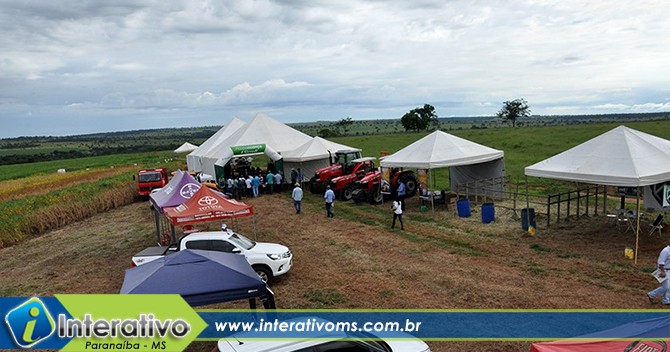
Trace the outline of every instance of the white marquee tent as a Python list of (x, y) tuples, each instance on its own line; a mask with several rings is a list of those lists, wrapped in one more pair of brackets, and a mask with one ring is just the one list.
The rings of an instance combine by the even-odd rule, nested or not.
[(284, 174), (288, 177), (291, 168), (302, 169), (303, 179), (311, 177), (318, 169), (329, 166), (334, 160), (336, 151), (349, 150), (361, 151), (360, 149), (354, 148), (327, 140), (317, 136), (296, 149), (286, 152), (282, 154), (284, 161)]
[[(400, 167), (405, 167), (428, 170), (446, 167), (450, 167), (450, 186), (453, 191), (464, 183), (504, 176), (504, 152), (440, 131), (435, 131), (391, 155), (382, 158), (380, 165), (387, 168)], [(484, 194), (486, 190), (477, 190), (478, 194)]]
[(180, 153), (191, 152), (198, 148), (199, 147), (188, 142), (183, 143), (182, 145), (173, 151), (176, 153)]
[[(670, 181), (670, 141), (665, 139), (635, 130), (622, 125), (561, 153), (525, 168), (525, 175), (531, 176), (602, 185), (629, 187), (636, 187), (649, 186)], [(639, 240), (639, 215), (637, 221), (636, 236)], [(636, 242), (635, 258), (637, 262), (637, 244)]]
[[(205, 158), (212, 153), (212, 149), (217, 148), (220, 144), (237, 131), (246, 125), (246, 123), (237, 117), (233, 117), (229, 122), (213, 135), (204, 142), (187, 156), (187, 161), (188, 169), (192, 171), (203, 171), (203, 158)], [(214, 176), (213, 166), (213, 162), (211, 162), (211, 170), (204, 172)]]
[(619, 126), (579, 145), (547, 159), (525, 168), (525, 175), (586, 183), (627, 187), (637, 187), (661, 183), (670, 180), (670, 141), (623, 126)]
[[(232, 157), (243, 156), (234, 154), (232, 147), (257, 146), (265, 145), (265, 154), (274, 160), (281, 155), (284, 163), (283, 167), (284, 175), (288, 177), (291, 167), (302, 167), (304, 178), (314, 172), (319, 165), (326, 166), (330, 164), (330, 155), (339, 150), (346, 149), (350, 150), (354, 148), (328, 141), (319, 137), (312, 137), (297, 130), (260, 112), (248, 124), (236, 118), (205, 142), (187, 157), (189, 171), (197, 171), (216, 176), (216, 166), (223, 166)], [(256, 155), (260, 152), (254, 152), (249, 155)], [(259, 150), (254, 147), (249, 150)]]

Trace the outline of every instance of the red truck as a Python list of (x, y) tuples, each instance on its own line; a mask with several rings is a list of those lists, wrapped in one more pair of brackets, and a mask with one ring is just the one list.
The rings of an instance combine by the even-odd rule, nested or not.
[(138, 181), (138, 195), (141, 197), (148, 197), (153, 189), (161, 188), (165, 186), (168, 182), (168, 176), (166, 168), (158, 168), (154, 169), (145, 169), (138, 171), (137, 179)]

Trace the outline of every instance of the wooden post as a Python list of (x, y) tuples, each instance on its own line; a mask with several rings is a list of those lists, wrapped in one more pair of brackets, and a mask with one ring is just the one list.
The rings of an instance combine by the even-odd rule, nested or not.
[(556, 222), (557, 224), (560, 223), (561, 211), (561, 193), (558, 193), (558, 199), (556, 203), (557, 203), (557, 220)]

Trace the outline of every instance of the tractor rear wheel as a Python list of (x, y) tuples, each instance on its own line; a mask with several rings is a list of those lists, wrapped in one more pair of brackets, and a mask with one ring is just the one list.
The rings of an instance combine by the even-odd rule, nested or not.
[(418, 186), (418, 182), (414, 174), (410, 173), (406, 173), (400, 177), (400, 180), (405, 184), (406, 190), (406, 197), (413, 197), (417, 192)]

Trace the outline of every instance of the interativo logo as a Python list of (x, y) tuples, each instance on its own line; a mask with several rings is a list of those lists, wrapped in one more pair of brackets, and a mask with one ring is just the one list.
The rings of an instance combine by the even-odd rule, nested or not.
[(5, 321), (17, 345), (24, 348), (29, 348), (41, 341), (49, 337), (55, 330), (55, 325), (54, 320), (41, 300), (37, 297), (33, 297), (10, 311), (5, 317)]

